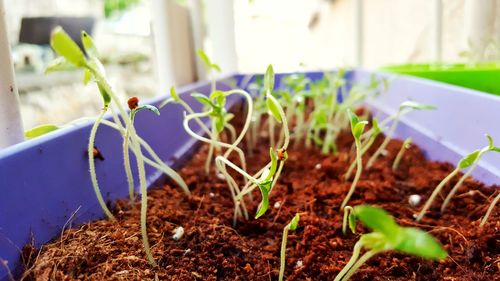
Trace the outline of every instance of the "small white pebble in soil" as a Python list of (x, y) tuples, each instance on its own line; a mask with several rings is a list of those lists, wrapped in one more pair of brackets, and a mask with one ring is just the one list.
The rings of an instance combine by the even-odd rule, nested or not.
[(172, 239), (176, 241), (177, 241), (181, 239), (184, 233), (184, 228), (181, 226), (176, 227), (173, 231), (173, 234)]
[(296, 268), (299, 268), (303, 266), (303, 264), (302, 260), (298, 260), (296, 263)]
[(217, 178), (221, 180), (225, 180), (225, 176), (221, 173), (217, 173)]
[(279, 201), (275, 202), (274, 207), (275, 209), (279, 209), (281, 205), (281, 203), (282, 202)]
[(189, 254), (191, 251), (191, 249), (189, 248), (184, 251), (184, 255)]
[(410, 206), (415, 207), (419, 205), (421, 201), (421, 196), (416, 194), (412, 194), (411, 196), (410, 194), (408, 201), (410, 205)]
[(214, 198), (215, 196), (216, 195), (212, 192), (210, 192), (209, 195), (209, 197)]
[(315, 169), (318, 170), (320, 170), (322, 167), (323, 166), (319, 163), (315, 165)]

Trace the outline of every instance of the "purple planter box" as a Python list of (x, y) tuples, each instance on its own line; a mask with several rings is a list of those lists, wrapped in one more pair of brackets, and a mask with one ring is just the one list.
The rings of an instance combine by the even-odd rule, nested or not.
[[(0, 259), (8, 262), (8, 266), (16, 277), (21, 267), (20, 254), (22, 247), (33, 239), (37, 248), (57, 236), (69, 221), (73, 226), (104, 217), (91, 186), (85, 153), (91, 126), (91, 122), (72, 126), (0, 151)], [(396, 133), (399, 138), (412, 137), (415, 143), (421, 147), (430, 159), (455, 163), (464, 155), (487, 144), (484, 134), (489, 133), (500, 145), (500, 130), (496, 122), (500, 119), (500, 97), (437, 82), (416, 78), (399, 77), (393, 82), (388, 92), (368, 102), (375, 114), (383, 116), (394, 113), (402, 101), (409, 100), (436, 105), (439, 110), (422, 112), (413, 112), (404, 117)], [(183, 109), (176, 105), (169, 105), (161, 110), (161, 117), (145, 112), (137, 115), (136, 124), (139, 135), (145, 139), (167, 164), (177, 166), (188, 158), (196, 142), (185, 133), (182, 127)], [(97, 176), (105, 198), (109, 203), (127, 196), (127, 184), (122, 162), (121, 137), (117, 132), (103, 125), (99, 129), (95, 143), (104, 156), (104, 161), (96, 160)], [(488, 184), (500, 184), (500, 156), (491, 153), (483, 158), (473, 176)], [(195, 91), (205, 93), (209, 91), (209, 83), (203, 82), (179, 88), (180, 95)], [(348, 72), (348, 80), (354, 82), (368, 80), (373, 73), (360, 70)], [(161, 174), (148, 166), (146, 170), (150, 186), (161, 179)], [(0, 266), (0, 280), (9, 280), (6, 269)], [(306, 73), (312, 80), (322, 77), (321, 73)], [(239, 85), (245, 79), (241, 74), (233, 77)], [(186, 99), (196, 110), (200, 106), (191, 98)], [(227, 83), (220, 83), (219, 89), (226, 90), (230, 88)], [(239, 104), (240, 99), (228, 100), (229, 105)], [(150, 102), (157, 105), (165, 98), (160, 98)], [(380, 76), (391, 76), (386, 74), (376, 74)]]

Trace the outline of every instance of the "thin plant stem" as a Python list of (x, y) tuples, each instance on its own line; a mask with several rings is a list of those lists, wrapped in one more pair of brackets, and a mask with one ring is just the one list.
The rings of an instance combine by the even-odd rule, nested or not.
[(276, 144), (275, 139), (275, 120), (271, 117), (269, 117), (268, 120), (268, 126), (270, 145), (271, 147), (275, 147)]
[(366, 166), (370, 169), (379, 156), (385, 149), (389, 143), (396, 129), (397, 125), (399, 121), (399, 111), (393, 122), (390, 129), (383, 142), (369, 159)]
[(353, 253), (350, 259), (346, 265), (344, 267), (337, 275), (334, 280), (334, 281), (338, 281), (342, 280), (344, 276), (349, 270), (356, 262), (358, 259), (360, 253), (361, 247), (362, 249), (363, 243), (360, 241), (359, 241), (354, 245), (353, 252)]
[(134, 205), (135, 198), (134, 193), (134, 179), (132, 174), (132, 170), (130, 165), (129, 148), (129, 135), (128, 130), (123, 137), (123, 142), (122, 146), (123, 152), (124, 165), (129, 191), (129, 198), (131, 202), (132, 205)]
[(481, 221), (480, 225), (481, 229), (486, 223), (494, 208), (500, 199), (500, 192), (494, 199), (489, 206), (487, 211), (485, 215)]
[(289, 223), (283, 230), (283, 234), (281, 246), (280, 257), (280, 264), (279, 277), (279, 281), (282, 281), (284, 277), (285, 264), (286, 246), (288, 234), (290, 227)]
[(350, 214), (353, 210), (354, 209), (350, 206), (345, 206), (344, 211), (343, 222), (342, 227), (342, 231), (345, 236), (347, 232), (348, 218)]
[(348, 193), (342, 203), (341, 208), (342, 210), (346, 206), (352, 195), (355, 189), (361, 175), (362, 169), (362, 161), (360, 145), (361, 145), (359, 139), (355, 139), (356, 145), (356, 159), (357, 167), (355, 177), (352, 183)]
[(92, 185), (98, 201), (103, 211), (109, 219), (114, 220), (115, 218), (114, 216), (106, 205), (99, 187), (95, 166), (94, 151), (94, 146), (97, 130), (102, 120), (104, 115), (107, 111), (107, 106), (101, 110), (101, 112), (96, 119), (91, 129), (87, 150), (88, 156), (89, 169), (91, 178)]
[(405, 140), (401, 146), (400, 150), (399, 150), (395, 159), (392, 166), (392, 170), (395, 171), (396, 171), (403, 156), (406, 151), (409, 147), (411, 142), (411, 138), (409, 138)]
[(429, 209), (436, 197), (441, 191), (445, 184), (451, 180), (460, 170), (461, 169), (457, 168), (451, 172), (448, 176), (444, 178), (434, 190), (422, 209), (418, 215), (416, 219), (417, 222), (421, 220), (426, 213), (428, 209)]
[[(361, 157), (366, 153), (373, 144), (376, 138), (376, 136), (372, 136), (374, 137), (369, 138), (365, 145), (362, 144)], [(344, 176), (345, 180), (348, 180), (351, 176), (352, 172), (356, 166), (357, 160), (355, 160), (351, 162), (351, 164), (348, 169)], [(354, 148), (356, 146), (354, 142)]]
[(452, 189), (448, 194), (443, 202), (441, 206), (441, 213), (444, 213), (445, 210), (452, 198), (454, 196), (465, 180), (467, 178), (468, 178), (477, 165), (479, 161), (476, 161), (468, 170), (465, 174), (462, 175), (462, 176)]
[(379, 251), (374, 250), (370, 250), (360, 257), (359, 259), (346, 274), (342, 279), (342, 281), (346, 281), (350, 279), (353, 274), (368, 260), (379, 252)]

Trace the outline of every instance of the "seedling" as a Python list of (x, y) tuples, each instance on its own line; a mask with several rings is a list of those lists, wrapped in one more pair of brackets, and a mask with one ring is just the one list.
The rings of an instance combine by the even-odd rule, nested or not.
[[(349, 280), (354, 273), (370, 258), (382, 252), (393, 250), (427, 259), (443, 259), (447, 257), (447, 253), (439, 243), (429, 234), (417, 228), (399, 226), (392, 217), (387, 212), (380, 208), (367, 205), (354, 206), (349, 224), (355, 225), (358, 220), (373, 231), (371, 233), (363, 234), (355, 245), (353, 251), (352, 257), (343, 269), (339, 273), (333, 281), (342, 281)], [(362, 248), (369, 250), (359, 257)]]
[(399, 107), (399, 109), (395, 116), (392, 124), (383, 142), (370, 158), (367, 163), (366, 168), (370, 168), (381, 154), (385, 151), (385, 149), (393, 136), (398, 124), (401, 117), (406, 114), (413, 111), (418, 110), (433, 110), (437, 108), (431, 105), (422, 104), (411, 101), (404, 101)]
[(463, 183), (465, 179), (469, 176), (476, 167), (478, 164), (481, 157), (487, 152), (491, 151), (496, 152), (500, 152), (500, 147), (496, 147), (494, 146), (492, 137), (490, 135), (486, 135), (486, 136), (488, 140), (488, 146), (485, 147), (480, 150), (475, 159), (471, 159), (473, 162), (470, 167), (465, 174), (463, 174), (461, 178), (459, 180), (454, 186), (449, 193), (445, 199), (441, 207), (441, 212), (444, 212), (451, 199), (456, 193)]
[(483, 227), (486, 223), (491, 213), (496, 205), (500, 199), (500, 192), (494, 199), (489, 206), (487, 211), (485, 215), (481, 221), (480, 226), (481, 227)]
[(356, 149), (356, 158), (357, 168), (355, 176), (348, 193), (342, 203), (341, 208), (342, 210), (346, 206), (352, 195), (355, 189), (361, 175), (362, 170), (361, 145), (360, 138), (365, 128), (368, 123), (367, 121), (360, 121), (356, 115), (349, 108), (347, 111), (351, 126), (351, 131), (354, 138)]
[(412, 138), (410, 137), (406, 139), (405, 139), (393, 163), (392, 168), (393, 171), (396, 171), (403, 156), (407, 149), (408, 150), (410, 147), (412, 142)]
[[(81, 37), (85, 53), (77, 45), (61, 27), (56, 27), (51, 34), (51, 46), (60, 57), (56, 58), (48, 67), (46, 72), (56, 71), (65, 69), (70, 65), (78, 68), (84, 70), (83, 81), (85, 85), (91, 80), (95, 80), (103, 100), (103, 108), (94, 123), (92, 127), (87, 148), (91, 179), (94, 191), (101, 207), (106, 214), (111, 219), (115, 218), (107, 207), (101, 194), (95, 170), (94, 155), (94, 145), (96, 133), (100, 124), (108, 121), (103, 119), (104, 115), (108, 110), (112, 101), (117, 108), (121, 118), (125, 125), (124, 134), (127, 143), (130, 137), (130, 145), (124, 145), (124, 150), (131, 148), (136, 157), (141, 193), (141, 231), (144, 249), (150, 264), (155, 265), (156, 264), (150, 250), (146, 226), (147, 196), (147, 191), (145, 170), (144, 166), (145, 158), (140, 147), (150, 148), (139, 138), (133, 125), (133, 120), (136, 112), (143, 109), (148, 109), (157, 112), (155, 108), (148, 106), (138, 107), (138, 101), (131, 100), (130, 104), (133, 108), (129, 117), (126, 112), (123, 106), (105, 77), (103, 64), (98, 59), (99, 56), (93, 40), (86, 32), (82, 31)], [(175, 180), (189, 193), (186, 185), (175, 172), (171, 171), (176, 175)], [(122, 129), (120, 120), (116, 117), (113, 117), (116, 123), (117, 129)], [(157, 164), (158, 168), (166, 165), (160, 160), (161, 164)], [(131, 173), (127, 175), (127, 179), (130, 180)], [(129, 189), (132, 184), (129, 182)]]
[(289, 231), (295, 231), (298, 225), (300, 219), (300, 215), (296, 214), (292, 220), (287, 224), (283, 230), (282, 243), (281, 242), (280, 261), (279, 281), (282, 281), (284, 277), (285, 264), (286, 246), (288, 234)]
[(342, 232), (345, 236), (347, 233), (347, 227), (348, 225), (352, 233), (355, 233), (355, 229), (356, 225), (355, 224), (355, 220), (354, 216), (353, 209), (351, 206), (345, 206), (344, 211), (343, 221), (342, 228)]
[[(361, 143), (362, 150), (361, 151), (361, 157), (364, 155), (373, 144), (376, 139), (381, 132), (382, 131), (376, 118), (372, 118), (372, 128), (370, 129), (371, 133), (370, 137), (366, 139), (365, 140), (365, 141)], [(356, 158), (351, 164), (348, 169), (344, 176), (346, 180), (349, 180), (354, 169), (356, 164)], [(354, 145), (354, 150), (355, 148), (355, 142)]]

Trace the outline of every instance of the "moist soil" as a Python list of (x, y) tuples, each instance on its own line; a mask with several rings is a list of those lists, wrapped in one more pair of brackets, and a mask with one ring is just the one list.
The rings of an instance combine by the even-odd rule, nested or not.
[[(270, 209), (259, 219), (239, 220), (233, 228), (233, 204), (229, 190), (224, 180), (212, 175), (207, 177), (203, 168), (208, 146), (200, 146), (198, 153), (179, 171), (193, 193), (189, 199), (177, 186), (170, 184), (151, 189), (148, 195), (148, 231), (152, 252), (159, 266), (153, 267), (148, 264), (142, 246), (139, 223), (139, 205), (132, 206), (126, 201), (120, 201), (114, 209), (118, 221), (100, 220), (66, 231), (52, 243), (36, 250), (29, 246), (25, 247), (26, 270), (22, 278), (28, 280), (278, 280), (279, 256), (283, 228), (297, 212), (301, 214), (299, 228), (289, 233), (287, 245), (285, 280), (332, 280), (348, 261), (355, 243), (361, 234), (369, 231), (358, 225), (357, 234), (341, 235), (342, 214), (338, 209), (351, 184), (342, 178), (350, 162), (352, 138), (349, 132), (340, 133), (338, 141), (339, 153), (335, 156), (321, 154), (319, 149), (292, 144), (288, 151), (289, 156), (282, 175), (270, 196)], [(425, 218), (417, 224), (414, 217), (437, 184), (454, 169), (453, 164), (429, 161), (415, 144), (406, 152), (397, 171), (393, 173), (391, 165), (402, 144), (401, 140), (391, 140), (386, 152), (370, 170), (364, 171), (349, 205), (370, 204), (380, 206), (392, 214), (400, 225), (420, 227), (433, 235), (443, 244), (450, 256), (445, 260), (431, 261), (394, 252), (384, 252), (371, 259), (357, 271), (351, 280), (498, 280), (500, 269), (500, 224), (498, 208), (492, 213), (488, 223), (482, 229), (478, 225), (499, 186), (487, 186), (473, 179), (467, 179), (444, 214), (440, 214), (439, 208), (444, 192)], [(249, 170), (256, 171), (269, 161), (268, 140), (264, 135), (258, 147), (248, 154)], [(247, 203), (250, 214), (255, 214), (261, 196), (257, 189)], [(411, 194), (422, 195), (422, 201), (418, 207), (411, 207), (407, 200)], [(173, 230), (181, 225), (186, 231), (179, 241), (172, 240)], [(448, 191), (459, 177), (455, 177), (443, 191)], [(383, 140), (380, 136), (373, 148)], [(373, 149), (364, 157), (365, 162)]]

